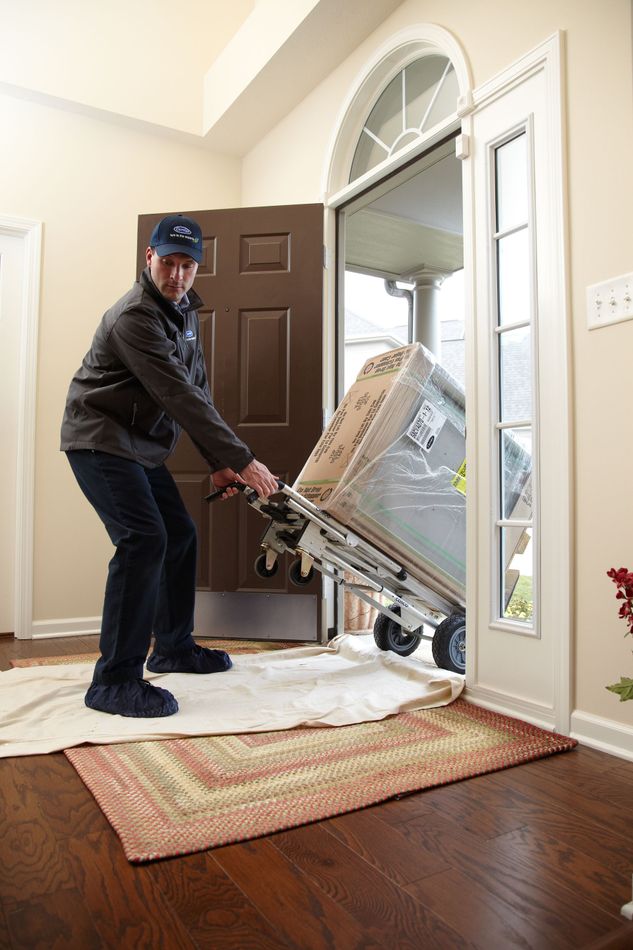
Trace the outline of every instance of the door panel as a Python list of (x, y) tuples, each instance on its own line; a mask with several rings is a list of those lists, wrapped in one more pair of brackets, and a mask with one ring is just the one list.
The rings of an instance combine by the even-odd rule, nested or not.
[[(193, 287), (205, 303), (199, 312), (201, 338), (214, 405), (234, 431), (273, 472), (292, 484), (322, 431), (322, 275), (323, 205), (301, 205), (276, 207), (182, 212), (198, 220), (203, 230), (204, 255)], [(318, 602), (321, 586), (318, 578), (302, 589), (289, 587), (286, 562), (274, 578), (263, 580), (252, 569), (266, 522), (240, 498), (208, 505), (202, 500), (210, 487), (208, 466), (184, 433), (168, 463), (199, 533), (198, 585), (201, 591), (300, 595)], [(138, 265), (141, 271), (150, 234), (157, 221), (170, 212), (139, 216)], [(311, 604), (310, 613), (312, 625), (320, 612)]]

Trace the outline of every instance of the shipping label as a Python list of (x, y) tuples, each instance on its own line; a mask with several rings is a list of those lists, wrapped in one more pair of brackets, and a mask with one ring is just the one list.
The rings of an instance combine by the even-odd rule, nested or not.
[(407, 435), (417, 443), (424, 451), (429, 452), (434, 444), (436, 439), (445, 423), (447, 417), (427, 400), (425, 400), (419, 412), (411, 425), (407, 431)]

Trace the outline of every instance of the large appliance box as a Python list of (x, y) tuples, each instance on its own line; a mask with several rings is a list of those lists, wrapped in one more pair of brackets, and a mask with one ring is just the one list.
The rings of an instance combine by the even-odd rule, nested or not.
[(465, 494), (466, 488), (464, 404), (463, 390), (420, 343), (416, 343), (387, 352), (367, 361), (343, 399), (307, 461), (294, 487), (312, 502), (373, 543), (448, 600), (463, 605), (465, 594), (466, 527)]

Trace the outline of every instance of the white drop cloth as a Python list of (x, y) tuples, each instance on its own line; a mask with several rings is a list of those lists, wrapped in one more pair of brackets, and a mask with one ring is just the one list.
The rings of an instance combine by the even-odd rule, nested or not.
[(459, 696), (464, 686), (463, 676), (440, 669), (413, 654), (407, 658), (378, 650), (371, 636), (344, 636), (337, 637), (327, 646), (317, 645), (234, 657), (234, 666), (229, 672), (207, 675), (145, 673), (147, 678), (176, 695), (180, 709), (174, 716), (150, 719), (127, 718), (94, 711), (84, 705), (84, 695), (92, 679), (93, 664), (37, 666), (0, 672), (0, 757), (47, 753), (85, 743), (100, 744), (201, 735), (272, 731), (301, 726), (338, 726), (381, 719), (395, 713), (448, 704)]

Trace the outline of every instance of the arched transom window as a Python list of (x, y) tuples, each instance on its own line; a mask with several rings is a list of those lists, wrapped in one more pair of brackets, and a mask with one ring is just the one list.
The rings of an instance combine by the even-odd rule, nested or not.
[(410, 63), (397, 74), (385, 88), (368, 115), (356, 147), (349, 180), (353, 181), (415, 141), (423, 138), (427, 131), (456, 112), (459, 90), (456, 72), (449, 58), (441, 54), (427, 54)]

